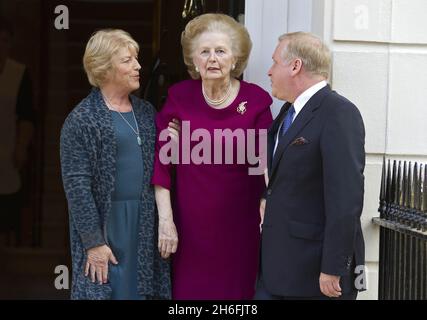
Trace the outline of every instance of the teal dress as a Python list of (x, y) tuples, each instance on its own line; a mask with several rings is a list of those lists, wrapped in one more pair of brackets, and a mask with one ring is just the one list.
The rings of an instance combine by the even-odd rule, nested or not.
[[(112, 300), (141, 300), (145, 298), (137, 293), (137, 254), (139, 215), (139, 209), (142, 189), (143, 173), (142, 150), (137, 141), (136, 135), (129, 126), (123, 119), (118, 112), (111, 111), (117, 144), (116, 162), (115, 185), (114, 191), (112, 195), (112, 203), (111, 212), (107, 224), (107, 235), (109, 244), (112, 251), (118, 261), (118, 265), (114, 265), (110, 264), (109, 271), (109, 279), (112, 290)], [(122, 113), (122, 115), (135, 130), (136, 124), (132, 112)]]

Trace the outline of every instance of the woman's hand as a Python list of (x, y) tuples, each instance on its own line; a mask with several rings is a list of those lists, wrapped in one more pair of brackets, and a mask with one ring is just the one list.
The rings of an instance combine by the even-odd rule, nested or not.
[(158, 248), (161, 255), (164, 259), (168, 258), (171, 254), (176, 252), (178, 244), (178, 236), (176, 228), (172, 218), (167, 218), (165, 219), (160, 217), (159, 222), (159, 227)]
[(173, 213), (170, 198), (170, 191), (162, 186), (155, 185), (155, 195), (158, 211), (159, 220), (158, 233), (158, 248), (161, 255), (165, 259), (169, 257), (171, 253), (175, 253), (177, 249), (178, 243), (178, 236), (177, 232), (176, 227), (173, 220)]
[(180, 123), (179, 120), (178, 120), (174, 118), (171, 122), (168, 123), (168, 127), (169, 135), (172, 139), (173, 141), (178, 142), (181, 129)]
[(264, 219), (265, 211), (266, 199), (262, 198), (260, 202), (260, 232), (262, 232), (262, 227)]
[(118, 262), (111, 250), (106, 244), (101, 246), (95, 247), (87, 250), (87, 260), (85, 270), (85, 276), (88, 276), (90, 272), (92, 282), (98, 281), (100, 285), (108, 281), (108, 262), (110, 261), (114, 264), (118, 264)]

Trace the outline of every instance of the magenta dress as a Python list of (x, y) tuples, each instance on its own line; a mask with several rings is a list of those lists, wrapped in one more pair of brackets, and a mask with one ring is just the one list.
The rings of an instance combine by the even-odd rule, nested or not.
[[(259, 201), (266, 184), (262, 175), (248, 175), (249, 162), (241, 163), (236, 155), (236, 138), (233, 145), (234, 154), (233, 163), (225, 163), (225, 142), (222, 151), (222, 161), (214, 163), (214, 151), (211, 155), (211, 163), (194, 164), (192, 160), (189, 164), (183, 164), (182, 149), (180, 149), (180, 164), (170, 165), (162, 164), (159, 158), (159, 150), (166, 142), (159, 141), (159, 133), (168, 126), (168, 122), (174, 117), (182, 121), (190, 121), (190, 132), (199, 129), (206, 129), (214, 138), (214, 129), (242, 129), (246, 136), (246, 129), (268, 129), (272, 121), (270, 107), (272, 100), (268, 93), (256, 85), (241, 81), (239, 94), (231, 105), (223, 109), (215, 109), (206, 104), (202, 94), (201, 80), (186, 80), (171, 87), (164, 108), (157, 114), (156, 123), (158, 135), (152, 184), (171, 189), (172, 185), (174, 219), (177, 229), (179, 241), (177, 252), (173, 255), (172, 276), (172, 299), (253, 299), (258, 264), (259, 244), (260, 239), (259, 224)], [(185, 129), (182, 124), (181, 139), (185, 139)], [(191, 148), (200, 143), (201, 139), (191, 143)], [(175, 181), (171, 180), (175, 166)], [(242, 102), (246, 102), (242, 108), (237, 109)], [(212, 137), (211, 145), (215, 144)]]

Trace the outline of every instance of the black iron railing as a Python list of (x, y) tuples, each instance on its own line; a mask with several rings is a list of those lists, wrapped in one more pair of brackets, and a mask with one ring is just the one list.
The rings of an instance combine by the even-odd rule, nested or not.
[(384, 159), (382, 172), (379, 213), (381, 217), (372, 219), (374, 223), (380, 225), (379, 281), (379, 300), (412, 299), (427, 299), (427, 186), (427, 174), (426, 165), (404, 161), (396, 161), (392, 164)]

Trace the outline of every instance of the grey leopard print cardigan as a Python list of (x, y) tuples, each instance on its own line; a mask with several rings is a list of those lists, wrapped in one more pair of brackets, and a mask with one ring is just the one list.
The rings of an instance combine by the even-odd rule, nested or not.
[[(84, 268), (86, 261), (86, 250), (106, 243), (106, 223), (111, 206), (111, 195), (114, 187), (116, 142), (111, 115), (103, 100), (100, 90), (94, 87), (91, 93), (76, 106), (66, 119), (61, 132), (60, 145), (61, 164), (63, 184), (68, 202), (72, 261), (72, 278), (71, 299), (111, 299), (111, 288), (109, 284), (92, 283), (89, 278), (84, 276)], [(154, 118), (155, 114), (154, 108), (148, 103), (132, 95), (131, 100), (143, 142), (142, 149), (142, 159), (145, 170), (142, 183), (141, 208), (138, 230), (138, 246), (137, 259), (138, 293), (150, 299), (171, 299), (170, 268), (169, 263), (161, 258), (157, 249), (157, 229), (158, 223), (155, 205), (154, 190), (150, 183), (154, 158), (155, 130)]]

